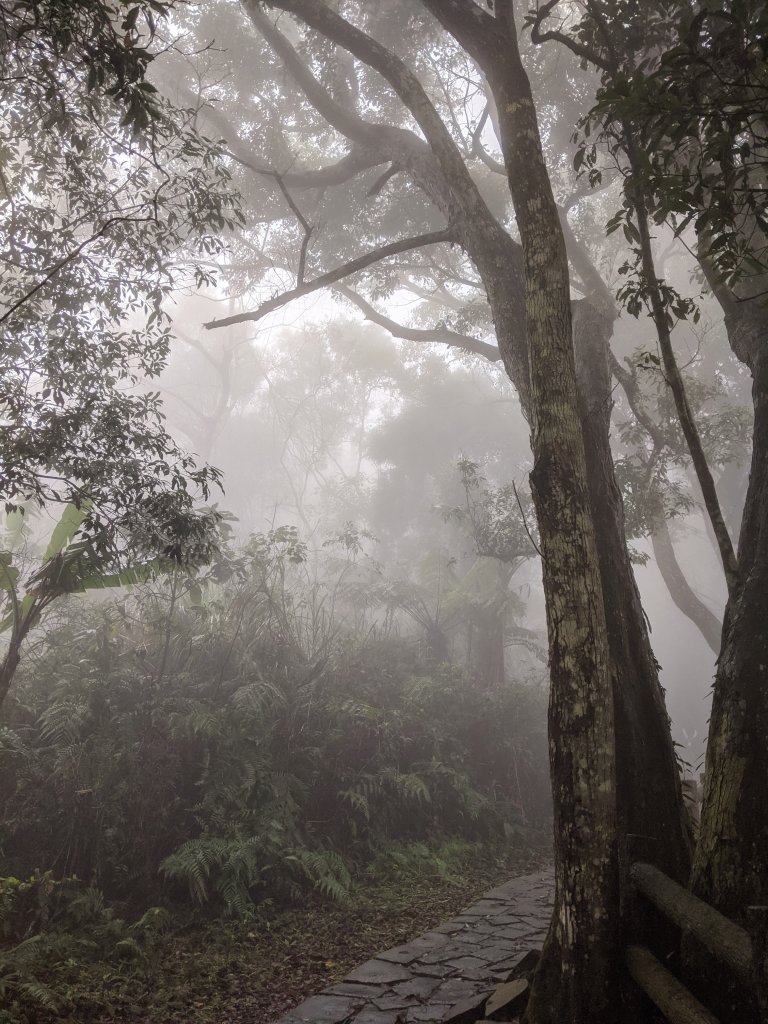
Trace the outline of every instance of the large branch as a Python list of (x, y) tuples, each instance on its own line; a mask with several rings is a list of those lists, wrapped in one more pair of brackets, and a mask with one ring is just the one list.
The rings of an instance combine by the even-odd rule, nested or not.
[[(378, 166), (386, 161), (378, 148), (372, 149), (360, 144), (353, 144), (349, 152), (335, 162), (320, 168), (290, 169), (281, 174), (282, 180), (288, 188), (320, 188), (344, 184), (365, 170)], [(169, 84), (183, 95), (186, 102), (197, 110), (197, 115), (214, 127), (226, 143), (231, 157), (243, 166), (259, 175), (271, 175), (276, 169), (266, 166), (255, 158), (251, 148), (241, 140), (237, 129), (219, 107), (210, 101), (200, 105), (198, 100), (183, 83), (174, 82)]]
[(481, 69), (486, 71), (491, 62), (504, 59), (503, 46), (508, 37), (510, 29), (507, 10), (503, 3), (498, 6), (496, 18), (481, 9), (473, 0), (422, 0), (423, 5), (466, 50)]
[(663, 519), (651, 536), (652, 547), (657, 566), (674, 603), (678, 608), (698, 629), (715, 655), (718, 655), (721, 647), (722, 623), (714, 613), (700, 600), (691, 587), (678, 561), (671, 538), (667, 522)]
[(257, 309), (205, 323), (204, 327), (209, 330), (251, 321), (259, 321), (267, 315), (297, 299), (332, 285), (392, 256), (426, 246), (455, 240), (455, 234), (451, 227), (394, 242), (361, 256), (298, 286), (275, 296), (260, 305)]
[[(529, 368), (525, 339), (521, 249), (490, 212), (457, 147), (416, 76), (393, 53), (338, 15), (320, 0), (268, 0), (271, 7), (293, 13), (311, 27), (383, 76), (417, 121), (427, 142), (412, 131), (386, 124), (372, 125), (355, 114), (345, 110), (328, 95), (287, 40), (271, 24), (264, 32), (277, 48), (288, 70), (319, 113), (333, 119), (332, 126), (355, 141), (379, 151), (402, 168), (455, 229), (457, 241), (472, 259), (485, 285), (494, 314), (497, 336), (505, 367), (519, 391), (524, 406), (527, 401)], [(258, 27), (262, 25), (257, 0), (240, 0)]]
[[(286, 186), (292, 188), (306, 189), (330, 187), (345, 184), (361, 173), (385, 162), (386, 158), (379, 153), (375, 153), (362, 147), (354, 147), (351, 151), (334, 163), (319, 168), (285, 172), (281, 177)], [(246, 147), (228, 142), (230, 156), (243, 166), (259, 175), (275, 175), (274, 169), (259, 164), (247, 155)]]
[(346, 286), (338, 284), (334, 288), (357, 307), (364, 315), (366, 319), (384, 328), (395, 337), (421, 343), (436, 343), (443, 344), (482, 356), (492, 362), (501, 360), (501, 355), (497, 347), (470, 336), (444, 328), (422, 329), (409, 327), (401, 324), (380, 313), (369, 303), (352, 289)]
[[(483, 202), (454, 140), (418, 78), (401, 59), (373, 38), (343, 18), (320, 0), (268, 0), (270, 7), (290, 12), (383, 76), (416, 120), (443, 172), (450, 180), (465, 209), (475, 208)], [(354, 123), (350, 118), (349, 113), (329, 98), (324, 99), (323, 110), (312, 98), (317, 108), (333, 125), (332, 117), (340, 124), (344, 121), (346, 134), (356, 131), (360, 141), (372, 142), (371, 131), (381, 134), (387, 126), (371, 125), (354, 116)], [(258, 12), (257, 0), (244, 0), (246, 8), (254, 21), (253, 8)], [(308, 69), (304, 68), (302, 79), (312, 78)], [(302, 88), (308, 93), (309, 82), (301, 81)], [(259, 30), (266, 31), (261, 27), (264, 16), (259, 13)], [(270, 22), (272, 34), (276, 31)]]
[[(376, 144), (376, 133), (381, 127), (365, 120), (353, 110), (337, 102), (315, 78), (306, 62), (302, 60), (290, 42), (276, 27), (257, 0), (243, 0), (243, 5), (253, 25), (282, 60), (301, 89), (323, 118), (334, 128), (348, 138), (362, 144)], [(270, 3), (270, 6), (291, 10), (290, 5)]]

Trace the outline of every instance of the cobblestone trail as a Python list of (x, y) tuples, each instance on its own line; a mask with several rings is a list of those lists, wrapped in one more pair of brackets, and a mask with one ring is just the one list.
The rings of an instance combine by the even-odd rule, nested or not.
[(386, 951), (355, 969), (341, 982), (308, 999), (280, 1019), (277, 1024), (343, 1024), (422, 1024), (460, 1019), (465, 1012), (468, 1016), (507, 977), (524, 954), (542, 945), (552, 911), (553, 877), (550, 870), (516, 878), (489, 891), (481, 900), (444, 924), (408, 943)]

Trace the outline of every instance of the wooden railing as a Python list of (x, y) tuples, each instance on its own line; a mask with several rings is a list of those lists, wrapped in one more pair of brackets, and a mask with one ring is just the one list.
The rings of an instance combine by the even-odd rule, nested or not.
[[(754, 993), (761, 1024), (768, 1024), (768, 907), (752, 907), (747, 910), (749, 932), (724, 916), (650, 864), (636, 863), (631, 866), (631, 878), (636, 888), (640, 892), (686, 934), (693, 936), (718, 961), (728, 967), (740, 984)], [(630, 946), (626, 953), (627, 966), (632, 977), (672, 1024), (718, 1024), (717, 1018), (691, 994), (689, 990), (644, 947)]]

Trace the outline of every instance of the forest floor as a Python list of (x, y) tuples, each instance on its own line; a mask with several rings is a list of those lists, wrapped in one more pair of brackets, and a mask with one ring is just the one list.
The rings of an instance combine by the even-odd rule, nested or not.
[(547, 843), (526, 843), (498, 858), (479, 855), (464, 867), (460, 875), (406, 876), (393, 880), (359, 880), (347, 902), (331, 904), (314, 900), (288, 909), (271, 907), (250, 923), (217, 920), (191, 925), (168, 936), (146, 985), (137, 980), (133, 993), (113, 997), (114, 1013), (98, 1017), (99, 1024), (259, 1024), (269, 1024), (305, 998), (342, 979), (355, 966), (384, 949), (409, 940), (461, 911), (494, 885), (513, 877), (537, 870), (548, 862), (552, 855)]

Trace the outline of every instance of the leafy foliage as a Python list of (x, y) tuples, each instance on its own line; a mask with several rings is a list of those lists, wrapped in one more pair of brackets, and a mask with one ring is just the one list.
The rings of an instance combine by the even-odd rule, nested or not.
[[(576, 159), (577, 170), (588, 172), (592, 185), (601, 178), (591, 129), (597, 128), (600, 140), (618, 157), (629, 131), (637, 150), (633, 176), (641, 175), (654, 222), (670, 222), (679, 234), (690, 224), (702, 240), (716, 275), (733, 287), (740, 282), (753, 290), (768, 266), (768, 200), (764, 186), (768, 138), (766, 134), (766, 54), (768, 50), (768, 11), (764, 2), (734, 0), (720, 4), (660, 3), (602, 5), (598, 15), (591, 6), (572, 30), (591, 62), (602, 69), (602, 84), (595, 106), (581, 124), (585, 131)], [(637, 242), (630, 201), (608, 227), (622, 227), (630, 246)], [(668, 303), (671, 316), (684, 319), (693, 312), (686, 300), (674, 295)], [(631, 312), (642, 299), (630, 283), (627, 298)]]
[(543, 695), (537, 686), (514, 684), (479, 688), (447, 664), (425, 675), (412, 648), (365, 625), (358, 635), (347, 625), (341, 599), (333, 617), (319, 616), (313, 593), (305, 593), (305, 553), (294, 530), (279, 529), (253, 540), (199, 585), (177, 573), (135, 589), (133, 597), (97, 607), (67, 609), (50, 629), (47, 646), (20, 677), (1, 740), (3, 848), (9, 871), (22, 872), (35, 865), (93, 881), (110, 897), (141, 901), (187, 897), (244, 915), (264, 897), (291, 898), (308, 888), (339, 899), (349, 886), (351, 869), (372, 859), (383, 841), (422, 842), (445, 836), (501, 841), (508, 826), (544, 820), (547, 813)]
[(84, 964), (100, 961), (130, 963), (129, 973), (146, 969), (154, 957), (157, 941), (170, 924), (169, 912), (159, 907), (149, 907), (137, 921), (130, 925), (107, 906), (101, 893), (74, 878), (55, 879), (50, 872), (37, 873), (25, 881), (11, 876), (0, 879), (0, 994), (3, 1006), (0, 1016), (2, 1022), (60, 1017), (63, 1011), (72, 1010), (72, 995), (77, 992), (77, 977)]
[(129, 537), (137, 549), (177, 556), (185, 542), (210, 532), (212, 516), (194, 513), (195, 496), (206, 495), (219, 476), (180, 449), (165, 428), (158, 394), (142, 390), (143, 379), (156, 376), (166, 362), (171, 328), (163, 304), (172, 287), (211, 279), (201, 260), (221, 250), (220, 233), (235, 222), (236, 197), (219, 159), (220, 146), (195, 132), (192, 113), (170, 106), (145, 77), (162, 18), (173, 5), (153, 1), (129, 4), (84, 0), (64, 5), (42, 1), (32, 4), (3, 3), (4, 29), (0, 46), (0, 158), (4, 199), (0, 211), (0, 407), (3, 414), (0, 495), (10, 509), (30, 500), (40, 504), (73, 502), (87, 510), (81, 529), (99, 546), (116, 548)]

